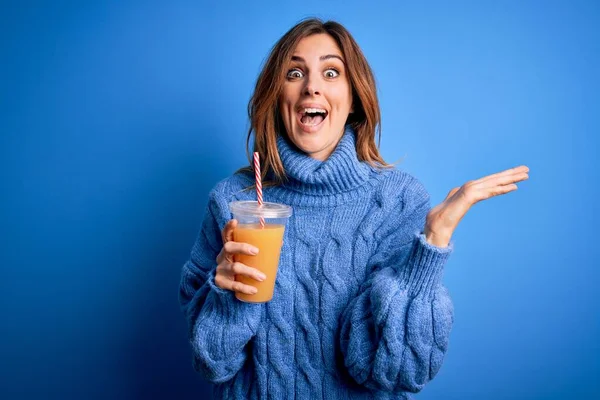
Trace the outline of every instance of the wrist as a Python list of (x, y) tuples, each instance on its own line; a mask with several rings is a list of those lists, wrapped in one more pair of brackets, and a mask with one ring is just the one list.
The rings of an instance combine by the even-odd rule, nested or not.
[(441, 247), (446, 247), (449, 245), (451, 238), (451, 233), (439, 232), (435, 232), (425, 227), (424, 233), (426, 241), (430, 244), (434, 246)]
[(449, 239), (444, 238), (440, 238), (434, 235), (426, 235), (426, 241), (430, 244), (437, 247), (447, 247), (450, 241)]

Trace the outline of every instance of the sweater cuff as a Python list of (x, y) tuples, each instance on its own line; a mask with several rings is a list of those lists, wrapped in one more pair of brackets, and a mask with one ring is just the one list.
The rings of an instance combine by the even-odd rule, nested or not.
[(439, 247), (428, 243), (424, 234), (420, 233), (415, 235), (415, 243), (410, 257), (408, 261), (408, 267), (405, 274), (404, 279), (407, 283), (409, 294), (414, 297), (418, 295), (427, 296), (439, 285), (443, 273), (443, 269), (454, 248), (454, 243), (451, 241), (447, 247)]

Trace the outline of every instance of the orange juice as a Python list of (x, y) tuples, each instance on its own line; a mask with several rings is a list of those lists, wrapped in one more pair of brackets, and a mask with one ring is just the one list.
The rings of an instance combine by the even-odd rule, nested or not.
[(266, 279), (261, 282), (249, 277), (242, 275), (236, 275), (236, 280), (245, 284), (256, 287), (258, 292), (253, 295), (237, 292), (235, 294), (238, 299), (247, 302), (258, 303), (272, 300), (285, 226), (277, 224), (267, 224), (262, 229), (260, 224), (239, 224), (234, 231), (234, 242), (251, 244), (259, 249), (259, 253), (254, 256), (238, 254), (234, 256), (235, 261), (240, 262), (250, 267), (256, 268), (266, 275)]

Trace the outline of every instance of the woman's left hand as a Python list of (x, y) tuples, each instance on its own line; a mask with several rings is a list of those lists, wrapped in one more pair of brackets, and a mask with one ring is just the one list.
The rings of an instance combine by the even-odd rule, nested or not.
[(446, 247), (449, 243), (452, 235), (458, 224), (472, 206), (480, 201), (496, 196), (508, 193), (517, 189), (516, 183), (528, 179), (528, 174), (529, 168), (523, 165), (481, 178), (464, 184), (451, 190), (444, 201), (431, 209), (426, 218), (424, 233), (428, 242), (433, 245), (440, 247)]

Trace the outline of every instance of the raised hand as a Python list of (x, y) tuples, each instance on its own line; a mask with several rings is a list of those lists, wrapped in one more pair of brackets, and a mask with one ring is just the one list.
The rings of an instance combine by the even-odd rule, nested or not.
[(467, 182), (463, 185), (452, 189), (443, 202), (431, 209), (426, 218), (424, 233), (428, 242), (436, 246), (443, 247), (447, 246), (455, 229), (470, 207), (479, 202), (493, 197), (511, 192), (517, 189), (516, 183), (528, 179), (529, 168), (525, 165), (510, 169), (475, 180)]

